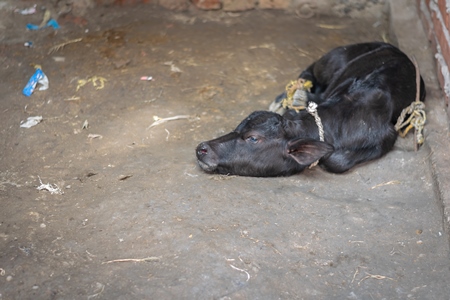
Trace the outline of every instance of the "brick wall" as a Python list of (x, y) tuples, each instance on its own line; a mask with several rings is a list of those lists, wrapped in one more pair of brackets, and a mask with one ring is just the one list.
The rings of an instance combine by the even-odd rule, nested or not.
[(435, 54), (438, 77), (445, 96), (445, 103), (448, 109), (450, 94), (450, 75), (449, 71), (450, 59), (450, 1), (446, 0), (417, 0), (417, 7), (428, 36), (428, 38), (433, 46)]

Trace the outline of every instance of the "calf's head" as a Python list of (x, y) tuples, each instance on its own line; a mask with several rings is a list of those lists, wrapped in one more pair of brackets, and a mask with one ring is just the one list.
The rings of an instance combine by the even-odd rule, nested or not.
[(205, 172), (223, 174), (260, 177), (279, 176), (287, 176), (300, 172), (315, 161), (333, 152), (333, 147), (327, 143), (307, 138), (301, 132), (301, 122), (288, 120), (275, 113), (263, 111), (258, 111), (251, 114), (239, 124), (235, 130), (221, 137), (199, 144), (195, 149), (199, 165)]

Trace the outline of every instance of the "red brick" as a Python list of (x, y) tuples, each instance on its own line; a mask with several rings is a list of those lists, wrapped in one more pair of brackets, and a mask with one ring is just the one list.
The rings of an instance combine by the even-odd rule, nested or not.
[(289, 7), (291, 1), (289, 0), (259, 0), (259, 4), (258, 7), (262, 9), (285, 9)]
[(432, 10), (431, 15), (434, 27), (435, 35), (438, 42), (441, 48), (441, 54), (443, 55), (444, 59), (448, 65), (450, 62), (450, 47), (448, 42), (444, 33), (445, 28), (443, 23), (437, 18), (436, 13), (436, 12)]
[(222, 7), (224, 11), (242, 11), (254, 9), (256, 6), (256, 0), (222, 0), (223, 7), (222, 5)]
[[(421, 10), (420, 3), (421, 5), (421, 0), (417, 0), (417, 4), (422, 21), (423, 24), (428, 33), (428, 37), (431, 42), (432, 47), (435, 53), (437, 53), (438, 45), (440, 46), (441, 53), (448, 67), (450, 64), (450, 47), (449, 42), (446, 38), (443, 31), (445, 27), (450, 31), (450, 27), (446, 24), (450, 21), (445, 6), (439, 5), (439, 10), (444, 20), (442, 23), (436, 16), (436, 12), (430, 9), (430, 0), (425, 0), (425, 5), (431, 18), (431, 20), (427, 20), (424, 13)], [(437, 77), (443, 92), (444, 98), (444, 103), (447, 107), (447, 112), (450, 116), (450, 112), (449, 99), (450, 95), (446, 95), (444, 88), (445, 84), (445, 80), (441, 70), (441, 66), (440, 62), (436, 58), (436, 67)]]
[(222, 5), (221, 1), (219, 0), (191, 0), (191, 1), (194, 5), (200, 9), (205, 10), (216, 10), (221, 9)]
[[(155, 3), (158, 1), (156, 0), (94, 0), (98, 7), (99, 6), (108, 6), (113, 4), (116, 5), (130, 5), (140, 3)], [(74, 3), (78, 2), (79, 1), (74, 1)]]
[(446, 1), (438, 1), (438, 3), (439, 9), (443, 18), (444, 24), (447, 29), (450, 29), (450, 17), (448, 13), (446, 11)]

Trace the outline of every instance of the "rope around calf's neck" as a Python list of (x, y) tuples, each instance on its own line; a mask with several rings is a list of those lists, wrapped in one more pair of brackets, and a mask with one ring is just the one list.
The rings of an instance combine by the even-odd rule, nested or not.
[[(314, 102), (309, 102), (307, 109), (307, 112), (313, 116), (315, 120), (315, 122), (319, 130), (319, 135), (320, 141), (324, 142), (324, 134), (323, 125), (320, 116), (318, 115), (317, 108), (318, 105)], [(319, 159), (318, 159), (309, 166), (310, 169), (314, 167), (319, 163)]]

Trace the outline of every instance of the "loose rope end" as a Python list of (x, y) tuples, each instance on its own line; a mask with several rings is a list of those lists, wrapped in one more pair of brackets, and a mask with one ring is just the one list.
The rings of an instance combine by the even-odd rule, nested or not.
[[(402, 111), (399, 117), (395, 126), (395, 129), (398, 133), (400, 137), (404, 138), (413, 127), (415, 130), (415, 141), (414, 141), (416, 151), (424, 142), (424, 138), (423, 131), (426, 120), (425, 104), (420, 100), (420, 73), (418, 65), (414, 56), (412, 59), (416, 72), (416, 98), (414, 102), (404, 109)], [(409, 117), (405, 120), (407, 114)]]

